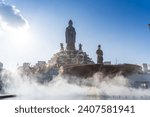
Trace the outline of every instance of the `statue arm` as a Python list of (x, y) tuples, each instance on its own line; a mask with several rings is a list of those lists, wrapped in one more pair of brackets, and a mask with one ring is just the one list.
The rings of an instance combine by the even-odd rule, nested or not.
[(76, 30), (75, 33), (74, 42), (76, 42)]
[(97, 49), (96, 53), (98, 56), (99, 53)]
[(65, 38), (66, 36), (66, 44), (68, 41), (68, 32), (66, 27)]
[(102, 57), (103, 55), (103, 51), (101, 49)]
[(73, 42), (76, 42), (76, 32), (74, 28), (73, 29)]

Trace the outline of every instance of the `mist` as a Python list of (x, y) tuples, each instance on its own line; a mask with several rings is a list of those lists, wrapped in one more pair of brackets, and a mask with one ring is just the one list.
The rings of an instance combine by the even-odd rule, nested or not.
[(1, 77), (2, 81), (4, 85), (3, 90), (6, 94), (11, 94), (16, 95), (16, 97), (10, 99), (29, 100), (54, 100), (52, 99), (59, 100), (77, 100), (82, 99), (80, 100), (89, 99), (150, 99), (150, 91), (149, 89), (135, 88), (131, 87), (129, 78), (122, 76), (117, 75), (113, 78), (106, 77), (104, 78), (102, 74), (103, 73), (95, 73), (93, 76), (86, 79), (81, 78), (73, 76), (63, 76), (59, 74), (59, 75), (54, 77), (52, 81), (45, 83), (42, 84), (38, 82), (34, 76), (32, 77), (28, 77), (26, 76), (22, 77), (17, 73), (19, 72), (13, 72), (3, 71)]

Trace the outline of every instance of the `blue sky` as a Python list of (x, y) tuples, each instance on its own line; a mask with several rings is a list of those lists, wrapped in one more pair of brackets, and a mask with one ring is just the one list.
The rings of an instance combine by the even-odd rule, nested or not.
[[(29, 62), (33, 64), (40, 60), (46, 61), (50, 59), (55, 52), (59, 51), (60, 48), (58, 44), (62, 42), (65, 43), (65, 37), (64, 33), (68, 23), (69, 19), (72, 19), (77, 33), (77, 37), (76, 48), (78, 48), (78, 44), (81, 43), (83, 44), (83, 50), (86, 51), (93, 60), (96, 61), (96, 54), (95, 54), (98, 44), (101, 44), (104, 54), (104, 61), (112, 61), (112, 63), (115, 63), (117, 58), (118, 63), (127, 63), (140, 64), (145, 62), (150, 64), (150, 52), (149, 54), (150, 46), (150, 30), (148, 29), (148, 25), (150, 22), (150, 4), (149, 0), (5, 0), (5, 4), (10, 5), (16, 6), (16, 9), (19, 9), (21, 15), (28, 23), (30, 27), (29, 30), (30, 39), (27, 45), (19, 47), (11, 44), (10, 43), (6, 44), (6, 38), (4, 34), (0, 35), (2, 46), (0, 50), (2, 54), (0, 54), (0, 59), (4, 64), (6, 66), (17, 65), (17, 63), (21, 64), (24, 62)], [(14, 39), (9, 39), (12, 41)]]

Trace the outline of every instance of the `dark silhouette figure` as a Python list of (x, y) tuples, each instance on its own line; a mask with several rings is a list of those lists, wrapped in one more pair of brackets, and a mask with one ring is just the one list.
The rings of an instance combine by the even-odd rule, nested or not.
[(80, 42), (79, 46), (79, 50), (82, 51), (82, 44)]
[(74, 26), (73, 28), (73, 23), (71, 19), (68, 24), (69, 25), (66, 29), (65, 36), (66, 36), (66, 40), (67, 48), (66, 46), (67, 50), (75, 50), (76, 34), (76, 32)]
[(64, 51), (63, 43), (60, 43), (60, 44), (61, 49), (59, 50)]
[(103, 64), (103, 51), (101, 49), (101, 45), (98, 45), (98, 50), (96, 51), (97, 57), (97, 64)]
[(150, 31), (150, 24), (148, 24), (148, 27)]

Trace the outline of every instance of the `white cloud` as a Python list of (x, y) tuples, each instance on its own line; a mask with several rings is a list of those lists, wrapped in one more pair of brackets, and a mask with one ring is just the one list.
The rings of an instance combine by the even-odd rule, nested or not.
[(0, 28), (3, 30), (9, 30), (22, 28), (26, 28), (30, 25), (28, 25), (28, 21), (24, 18), (18, 9), (14, 6), (13, 6), (6, 4), (2, 1), (0, 1)]

